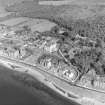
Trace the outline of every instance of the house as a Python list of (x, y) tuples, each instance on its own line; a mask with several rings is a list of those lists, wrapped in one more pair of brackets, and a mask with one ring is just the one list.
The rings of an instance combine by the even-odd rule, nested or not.
[(78, 79), (79, 77), (79, 73), (75, 67), (71, 66), (69, 66), (65, 64), (65, 65), (62, 66), (59, 70), (59, 75), (63, 78), (71, 82), (71, 83), (75, 83)]
[(19, 49), (20, 59), (22, 59), (22, 60), (30, 56), (31, 54), (32, 56), (32, 53), (31, 48), (30, 50), (27, 46), (23, 45), (25, 46), (20, 46)]
[(18, 59), (24, 59), (32, 54), (31, 50), (30, 50), (25, 46), (11, 46), (7, 45), (9, 46), (4, 46), (4, 45), (0, 47), (0, 55), (1, 55), (13, 58)]
[(0, 31), (1, 37), (5, 37), (7, 35), (11, 35), (15, 34), (11, 29), (10, 27), (2, 24), (0, 24)]
[(56, 56), (48, 54), (44, 54), (38, 58), (37, 63), (38, 64), (42, 67), (48, 70), (52, 70), (56, 71), (58, 69), (59, 65), (59, 63), (60, 59)]
[(10, 30), (10, 26), (4, 25), (5, 24), (0, 24), (0, 31), (6, 30)]
[(50, 55), (44, 54), (40, 56), (37, 61), (37, 64), (46, 69), (51, 69), (52, 64), (51, 61), (52, 57)]
[(13, 48), (9, 49), (8, 50), (8, 56), (11, 57), (15, 58), (19, 58), (20, 54), (19, 55), (19, 50), (17, 50)]
[(3, 55), (6, 55), (7, 57), (16, 58), (16, 59), (20, 57), (19, 50), (11, 46), (12, 47), (9, 46), (3, 49)]
[(56, 42), (58, 42), (58, 39), (50, 39), (52, 40), (47, 41), (44, 46), (44, 48), (43, 46), (44, 50), (50, 53), (57, 52), (59, 48), (60, 45)]

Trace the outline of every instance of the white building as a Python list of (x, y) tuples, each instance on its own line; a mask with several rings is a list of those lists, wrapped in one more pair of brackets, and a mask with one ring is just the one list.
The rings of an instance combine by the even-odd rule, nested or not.
[(59, 70), (61, 77), (64, 77), (62, 78), (66, 79), (71, 82), (74, 83), (76, 82), (79, 76), (79, 73), (76, 68), (66, 65), (63, 67), (62, 66), (60, 70)]
[(41, 56), (38, 58), (38, 63), (43, 67), (47, 69), (53, 70), (57, 69), (59, 65), (58, 62), (59, 59), (55, 56), (49, 54), (45, 54)]
[(59, 48), (59, 44), (56, 42), (59, 40), (53, 39), (49, 40), (51, 41), (46, 42), (45, 47), (44, 45), (44, 50), (50, 53), (52, 53), (58, 51)]

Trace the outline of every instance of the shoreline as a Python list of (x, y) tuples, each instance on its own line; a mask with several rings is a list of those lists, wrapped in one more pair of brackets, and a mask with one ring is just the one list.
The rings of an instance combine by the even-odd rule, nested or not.
[[(63, 90), (63, 93), (60, 89), (62, 88), (59, 89), (54, 86), (57, 86), (56, 83), (52, 82), (54, 81), (49, 81), (49, 80), (44, 77), (46, 76), (43, 76), (40, 72), (36, 71), (31, 68), (29, 69), (30, 68), (25, 68), (24, 66), (24, 68), (20, 66), (20, 68), (16, 69), (14, 69), (10, 66), (13, 65), (13, 63), (10, 64), (12, 65), (10, 65), (6, 62), (0, 59), (0, 62), (5, 66), (11, 70), (25, 73), (33, 77), (42, 83), (46, 86), (53, 90), (59, 94), (67, 99), (68, 99), (79, 104), (84, 105), (88, 102), (89, 103), (93, 104), (94, 105), (103, 105), (104, 103), (97, 101), (97, 100), (86, 97), (77, 97), (77, 95), (74, 95), (76, 94), (69, 91), (69, 93), (67, 89), (67, 91)], [(24, 69), (25, 70), (20, 70), (20, 69)], [(75, 98), (70, 98), (72, 97), (73, 97)], [(70, 97), (69, 96), (70, 94)]]
[[(2, 61), (0, 60), (0, 63), (2, 63), (3, 64), (3, 66), (5, 66), (11, 70), (13, 70), (13, 71), (23, 72), (23, 73), (26, 73), (33, 77), (42, 83), (43, 83), (52, 89), (54, 89), (54, 91), (58, 92), (59, 93), (60, 92), (60, 94), (62, 94), (62, 95), (67, 98), (67, 96), (65, 94), (62, 94), (62, 92), (59, 91), (55, 87), (53, 81), (50, 81), (45, 78), (45, 76), (44, 76), (40, 73), (39, 72), (31, 69), (26, 69), (26, 68), (21, 67), (19, 69), (13, 69), (11, 66), (12, 66), (5, 62), (5, 61)], [(20, 70), (20, 69), (24, 69), (24, 70)], [(65, 93), (68, 93), (65, 91)], [(69, 98), (69, 97), (68, 98)]]
[[(62, 91), (56, 89), (53, 82), (46, 80), (44, 76), (40, 73), (37, 71), (33, 71), (32, 73), (32, 69), (29, 70), (28, 68), (28, 72), (25, 72), (25, 69), (24, 71), (20, 70), (13, 69), (9, 66), (11, 65), (9, 65), (5, 62), (4, 64), (4, 60), (2, 63), (0, 59), (0, 64), (4, 67), (5, 67), (12, 71), (21, 73), (26, 74), (32, 77), (41, 83), (49, 89), (51, 89), (47, 92), (53, 94), (53, 98), (54, 96), (59, 97), (60, 95), (61, 99), (67, 100), (67, 104), (69, 101), (71, 103), (72, 101), (73, 105), (77, 104), (78, 105), (80, 104), (73, 99), (70, 99), (70, 98), (65, 95), (67, 94), (63, 94)], [(19, 69), (23, 69), (25, 68), (21, 68)], [(33, 87), (32, 87), (33, 89), (35, 88)]]

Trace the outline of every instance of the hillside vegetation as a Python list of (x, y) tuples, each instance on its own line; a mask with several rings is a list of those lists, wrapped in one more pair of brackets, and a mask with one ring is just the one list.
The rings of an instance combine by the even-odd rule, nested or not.
[[(76, 4), (56, 6), (46, 5), (38, 5), (36, 2), (32, 1), (26, 1), (28, 2), (19, 3), (21, 4), (16, 4), (6, 8), (6, 10), (12, 12), (16, 12), (21, 16), (29, 17), (34, 18), (40, 18), (47, 19), (56, 23), (59, 25), (69, 29), (71, 33), (71, 34), (75, 35), (75, 33), (78, 33), (84, 36), (86, 36), (94, 38), (97, 36), (104, 40), (105, 28), (105, 6), (103, 5), (91, 5), (93, 6), (86, 4), (88, 5), (76, 5)], [(99, 1), (102, 3), (103, 2), (104, 4), (103, 0)], [(96, 0), (91, 0), (94, 1)], [(79, 0), (81, 1), (83, 0)]]

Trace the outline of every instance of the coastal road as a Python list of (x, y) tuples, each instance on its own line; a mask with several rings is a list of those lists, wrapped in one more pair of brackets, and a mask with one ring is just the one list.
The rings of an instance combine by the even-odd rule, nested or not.
[(11, 64), (12, 63), (16, 65), (20, 66), (27, 69), (35, 70), (39, 72), (43, 72), (42, 71), (47, 73), (48, 74), (60, 79), (60, 80), (64, 81), (70, 85), (72, 86), (81, 88), (89, 90), (98, 92), (103, 93), (105, 94), (105, 92), (103, 91), (101, 91), (94, 89), (89, 88), (76, 85), (72, 84), (69, 82), (61, 78), (54, 75), (43, 70), (35, 65), (31, 65), (27, 63), (22, 62), (24, 61), (19, 61), (12, 59), (2, 56), (0, 56), (0, 60), (3, 61), (7, 62)]

